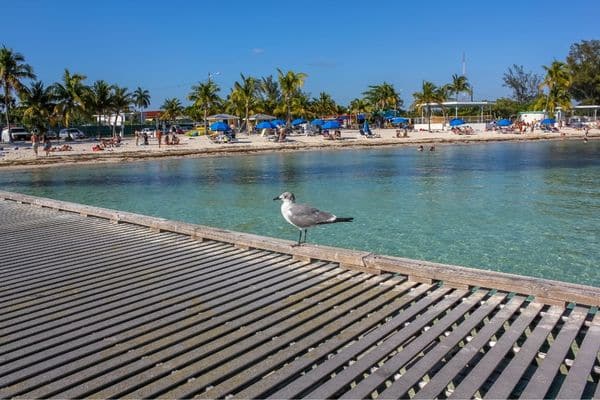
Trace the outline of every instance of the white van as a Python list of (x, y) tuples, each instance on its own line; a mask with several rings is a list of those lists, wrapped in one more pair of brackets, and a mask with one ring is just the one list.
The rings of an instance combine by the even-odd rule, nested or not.
[(1, 135), (1, 142), (27, 141), (31, 140), (32, 134), (22, 127), (18, 126), (12, 126), (14, 127), (6, 128), (8, 127), (3, 128)]

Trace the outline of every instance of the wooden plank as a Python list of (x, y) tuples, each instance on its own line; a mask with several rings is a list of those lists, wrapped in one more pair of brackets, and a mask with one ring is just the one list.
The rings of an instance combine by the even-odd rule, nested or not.
[[(456, 321), (464, 316), (469, 307), (476, 307), (487, 292), (479, 291), (465, 299), (461, 304), (430, 327), (427, 331), (422, 333), (410, 343), (366, 378), (357, 383), (355, 387), (340, 397), (344, 399), (367, 398), (384, 382), (388, 379), (392, 379), (395, 374), (405, 365), (427, 348), (432, 346), (431, 350), (424, 355), (415, 365), (411, 365), (410, 370), (397, 380), (385, 391), (378, 396), (384, 398), (388, 396), (404, 397), (407, 390), (419, 379), (440, 359), (449, 351), (474, 328), (494, 309), (504, 300), (506, 294), (502, 293), (496, 294), (472, 311), (464, 321), (459, 323), (453, 331), (452, 327)], [(438, 338), (451, 329), (451, 334), (437, 342)]]
[(474, 368), (454, 390), (448, 398), (457, 399), (464, 399), (473, 397), (478, 388), (480, 388), (497, 367), (511, 349), (517, 340), (522, 336), (524, 331), (539, 313), (544, 305), (537, 303), (530, 303), (524, 311), (520, 313), (519, 317), (508, 327), (506, 331), (497, 341), (494, 345), (477, 364), (476, 368)]
[[(326, 282), (330, 276), (326, 268), (308, 279), (290, 283), (290, 275), (283, 283), (267, 285), (272, 294), (256, 291), (250, 286), (246, 293), (234, 289), (235, 294), (241, 294), (247, 300), (245, 305), (236, 304), (234, 295), (218, 297), (219, 291), (213, 292), (199, 298), (194, 298), (192, 302), (178, 305), (179, 310), (169, 308), (145, 315), (143, 320), (139, 319), (129, 327), (122, 325), (113, 331), (97, 331), (85, 338), (89, 344), (84, 349), (89, 355), (83, 358), (73, 354), (64, 353), (64, 361), (55, 356), (46, 362), (32, 365), (33, 370), (27, 375), (31, 377), (10, 389), (18, 393), (25, 389), (30, 390), (35, 387), (34, 382), (45, 382), (55, 376), (55, 379), (38, 391), (30, 392), (28, 397), (41, 397), (65, 388), (67, 384), (64, 380), (56, 377), (65, 377), (66, 382), (72, 382), (69, 373), (75, 373), (78, 379), (85, 379), (86, 374), (93, 376), (101, 375), (102, 368), (112, 373), (116, 365), (123, 365), (126, 361), (143, 359), (145, 352), (154, 354), (165, 346), (165, 341), (176, 343), (187, 337), (198, 338), (198, 334), (214, 330), (217, 337), (222, 333), (234, 330), (256, 317), (256, 313), (273, 312), (282, 307), (279, 302), (283, 299), (289, 298), (292, 304), (307, 294), (306, 290), (318, 292), (345, 281), (334, 281), (316, 289), (313, 285)], [(303, 267), (289, 271), (298, 274), (306, 272)], [(72, 343), (76, 348), (81, 349), (83, 344)], [(98, 358), (99, 352), (106, 360), (101, 362)], [(103, 378), (114, 379), (110, 373)], [(19, 370), (19, 374), (27, 374), (27, 371)], [(106, 342), (105, 337), (110, 337), (112, 341)], [(113, 342), (120, 343), (118, 347), (113, 346)], [(227, 324), (228, 321), (235, 321), (235, 324)], [(135, 347), (135, 352), (126, 350)], [(190, 309), (195, 310), (193, 314), (188, 313)]]
[[(440, 325), (434, 324), (434, 319), (443, 313), (447, 314), (439, 321), (445, 328), (478, 302), (485, 295), (485, 291), (477, 292), (463, 300), (464, 292), (458, 291), (451, 294), (441, 302), (435, 305), (427, 312), (416, 319), (380, 344), (330, 380), (317, 387), (308, 394), (308, 398), (330, 398), (343, 387), (349, 384), (360, 376), (376, 366), (382, 360), (388, 357), (409, 339), (416, 335), (419, 336), (400, 352), (409, 357), (419, 351), (415, 347), (421, 348), (421, 342), (429, 342), (434, 333)], [(384, 364), (362, 382), (366, 382), (365, 385), (372, 384), (380, 385), (387, 377), (391, 370)], [(454, 308), (450, 308), (453, 304), (454, 295), (457, 300), (462, 299)], [(420, 331), (428, 325), (432, 327), (424, 334)], [(415, 341), (422, 341), (414, 347)], [(385, 362), (394, 362), (393, 358)]]
[[(265, 376), (253, 388), (263, 392), (250, 396), (240, 393), (234, 395), (239, 398), (261, 398), (263, 393), (280, 384), (292, 375), (299, 374), (316, 360), (324, 357), (337, 351), (378, 325), (384, 323), (386, 318), (390, 317), (400, 306), (410, 301), (407, 291), (416, 284), (407, 281), (397, 284), (372, 301), (324, 327), (297, 342), (293, 347), (285, 348), (275, 355), (264, 360), (260, 364), (245, 369), (209, 390), (201, 394), (203, 398), (223, 398), (260, 376)], [(244, 392), (248, 393), (252, 389), (246, 388)], [(304, 355), (301, 351), (308, 351)]]
[[(320, 358), (323, 363), (329, 355), (341, 352), (344, 347), (347, 343), (353, 343), (363, 339), (362, 336), (368, 334), (373, 322), (366, 321), (352, 327), (338, 335), (335, 335), (322, 345), (313, 350), (308, 357), (298, 358), (288, 364), (266, 376), (256, 383), (240, 392), (236, 393), (236, 398), (263, 398), (275, 388), (280, 387), (286, 382), (290, 381), (294, 377), (301, 376), (303, 371), (316, 363)], [(396, 311), (417, 299), (430, 288), (428, 285), (420, 285), (402, 296), (398, 302), (393, 304)], [(378, 321), (383, 320), (381, 327), (394, 325), (389, 321), (387, 322), (377, 315), (372, 316)], [(206, 392), (206, 397), (213, 397), (208, 394), (211, 392)], [(408, 282), (409, 285), (416, 285), (416, 283)]]
[[(193, 350), (168, 359), (168, 370), (161, 366), (154, 366), (160, 359), (161, 353), (148, 354), (145, 359), (135, 363), (153, 366), (149, 369), (135, 368), (136, 374), (94, 394), (97, 398), (110, 398), (126, 396), (133, 398), (146, 398), (165, 397), (170, 398), (191, 397), (168, 394), (167, 389), (175, 384), (180, 385), (174, 390), (181, 391), (193, 390), (194, 385), (220, 377), (231, 368), (221, 366), (224, 361), (232, 362), (239, 356), (243, 357), (242, 366), (251, 361), (246, 358), (255, 358), (261, 359), (271, 352), (294, 341), (300, 334), (294, 335), (294, 328), (301, 330), (298, 326), (316, 318), (326, 319), (330, 313), (345, 313), (352, 308), (352, 303), (371, 299), (379, 293), (377, 289), (378, 281), (373, 279), (354, 281), (351, 286), (345, 288), (343, 296), (331, 295), (325, 292), (313, 301), (296, 303), (292, 310), (281, 310), (275, 313), (264, 315), (251, 324), (245, 325), (227, 335), (210, 336), (212, 340), (201, 346), (190, 346)], [(58, 393), (60, 398), (86, 397), (88, 392), (80, 395), (80, 391), (71, 390)], [(102, 389), (106, 385), (96, 379), (86, 383), (86, 390), (95, 386)], [(203, 337), (202, 336), (190, 338), (190, 342), (195, 342)], [(131, 375), (133, 368), (127, 365), (127, 372)], [(168, 376), (168, 379), (156, 380), (158, 376)], [(343, 304), (346, 298), (351, 298), (349, 303)], [(193, 381), (188, 382), (189, 377), (196, 377)], [(292, 335), (291, 340), (285, 335)], [(177, 347), (184, 347), (181, 342)], [(271, 339), (277, 337), (276, 341)]]
[(539, 366), (519, 398), (530, 399), (544, 398), (553, 381), (556, 374), (564, 360), (588, 313), (587, 309), (577, 306), (569, 316), (568, 324), (564, 325), (555, 339)]
[[(558, 394), (556, 398), (563, 399), (572, 399), (581, 398), (590, 375), (596, 362), (600, 348), (600, 313), (597, 312), (592, 321), (592, 322), (578, 351), (572, 366), (571, 366)], [(597, 386), (600, 388), (600, 384)]]
[[(490, 321), (486, 324), (449, 360), (446, 363), (426, 384), (423, 388), (417, 392), (414, 398), (419, 399), (425, 399), (437, 397), (458, 374), (466, 368), (476, 354), (488, 343), (490, 339), (521, 305), (526, 298), (515, 296), (499, 311), (492, 317)], [(407, 392), (418, 380), (413, 380), (410, 384), (403, 387), (402, 393)], [(408, 372), (411, 373), (414, 367)], [(433, 361), (429, 366), (433, 365)]]
[(544, 315), (518, 352), (508, 365), (496, 379), (494, 384), (490, 388), (484, 395), (484, 399), (492, 399), (509, 398), (515, 387), (521, 379), (523, 374), (534, 358), (559, 319), (564, 311), (564, 309), (557, 307), (551, 307)]
[[(278, 399), (285, 398), (296, 398), (315, 384), (315, 382), (324, 377), (328, 376), (368, 349), (387, 336), (402, 328), (405, 323), (419, 313), (423, 312), (422, 320), (428, 319), (432, 315), (437, 315), (458, 300), (465, 293), (453, 293), (444, 299), (435, 307), (426, 311), (422, 311), (450, 291), (448, 288), (438, 288), (423, 298), (418, 301), (376, 330), (371, 332), (320, 365), (289, 383), (284, 387), (274, 393), (269, 393), (268, 398)], [(410, 324), (416, 326), (420, 324)]]

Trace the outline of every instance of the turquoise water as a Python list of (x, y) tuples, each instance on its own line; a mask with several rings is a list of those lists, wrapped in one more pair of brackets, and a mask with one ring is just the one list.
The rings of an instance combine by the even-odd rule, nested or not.
[(341, 216), (354, 216), (354, 223), (323, 226), (309, 231), (308, 242), (365, 250), (383, 254), (461, 265), (600, 286), (600, 240), (600, 141), (583, 142), (555, 141), (536, 143), (499, 143), (475, 145), (438, 146), (435, 152), (418, 152), (413, 148), (361, 149), (342, 151), (305, 152), (217, 158), (160, 160), (114, 165), (82, 166), (24, 171), (4, 171), (0, 173), (0, 187), (6, 190), (134, 212), (287, 239), (296, 240), (299, 232), (280, 217), (279, 204), (271, 199), (285, 190), (294, 192), (298, 201), (312, 204)]

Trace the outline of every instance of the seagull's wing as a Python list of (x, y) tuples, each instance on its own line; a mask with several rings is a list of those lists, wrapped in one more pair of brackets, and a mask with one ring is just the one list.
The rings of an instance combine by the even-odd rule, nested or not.
[(291, 214), (289, 217), (291, 222), (295, 225), (301, 228), (306, 228), (321, 224), (335, 221), (336, 216), (328, 212), (322, 211), (310, 206), (302, 204), (295, 204), (290, 208)]

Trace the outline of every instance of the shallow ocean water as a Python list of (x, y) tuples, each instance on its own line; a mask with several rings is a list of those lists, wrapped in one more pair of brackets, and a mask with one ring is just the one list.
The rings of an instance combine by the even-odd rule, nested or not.
[(292, 191), (299, 202), (306, 202), (340, 216), (353, 216), (355, 222), (322, 226), (308, 231), (308, 242), (356, 249), (391, 255), (600, 286), (600, 142), (549, 141), (542, 142), (436, 146), (436, 152), (417, 152), (414, 147), (268, 154), (213, 158), (156, 160), (132, 163), (0, 172), (0, 188), (7, 190), (269, 236), (297, 240), (298, 232), (279, 215), (279, 203), (271, 199), (284, 191)]

